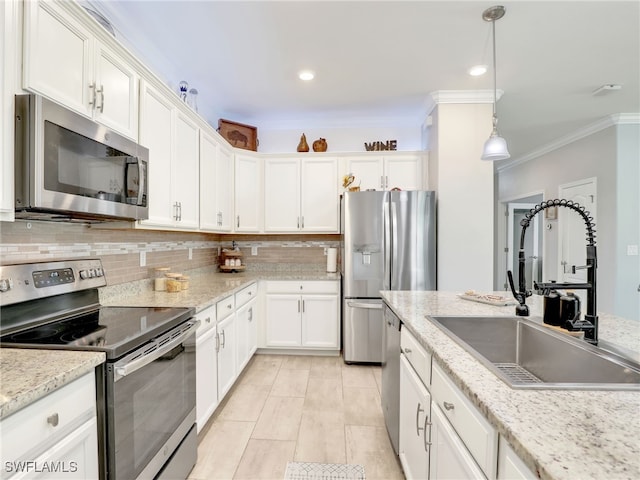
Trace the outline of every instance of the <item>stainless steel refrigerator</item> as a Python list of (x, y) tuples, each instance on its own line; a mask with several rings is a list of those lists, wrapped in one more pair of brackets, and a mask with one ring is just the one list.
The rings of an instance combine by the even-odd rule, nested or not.
[(341, 213), (341, 229), (343, 236), (342, 268), (343, 280), (343, 349), (344, 361), (348, 363), (382, 363), (384, 358), (382, 302), (379, 291), (384, 290), (436, 290), (436, 278), (435, 191), (365, 191), (361, 192), (347, 192), (343, 195)]

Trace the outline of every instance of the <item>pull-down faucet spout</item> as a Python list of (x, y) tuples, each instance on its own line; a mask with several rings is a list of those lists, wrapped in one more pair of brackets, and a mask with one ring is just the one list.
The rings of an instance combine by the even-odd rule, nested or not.
[(515, 288), (512, 272), (507, 272), (509, 284), (514, 297), (518, 302), (516, 309), (516, 316), (529, 316), (529, 310), (525, 299), (533, 294), (527, 290), (525, 276), (525, 254), (524, 247), (526, 230), (534, 216), (543, 210), (553, 207), (564, 207), (575, 211), (581, 216), (585, 223), (587, 231), (586, 267), (578, 267), (576, 269), (587, 268), (587, 283), (542, 283), (534, 282), (534, 288), (539, 291), (543, 291), (557, 288), (572, 289), (582, 289), (587, 291), (587, 299), (586, 312), (583, 321), (579, 318), (567, 321), (567, 325), (562, 325), (572, 331), (584, 331), (586, 341), (595, 345), (598, 343), (598, 324), (596, 294), (596, 280), (597, 256), (595, 242), (595, 225), (589, 212), (585, 208), (570, 200), (557, 199), (542, 202), (531, 209), (520, 223), (522, 227), (518, 257), (518, 292)]

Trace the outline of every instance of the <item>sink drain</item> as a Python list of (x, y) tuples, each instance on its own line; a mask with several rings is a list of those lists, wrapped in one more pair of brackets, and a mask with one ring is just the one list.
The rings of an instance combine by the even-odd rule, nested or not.
[(519, 365), (514, 363), (498, 363), (494, 366), (504, 375), (505, 375), (510, 382), (515, 385), (521, 385), (539, 383), (543, 383), (540, 379)]

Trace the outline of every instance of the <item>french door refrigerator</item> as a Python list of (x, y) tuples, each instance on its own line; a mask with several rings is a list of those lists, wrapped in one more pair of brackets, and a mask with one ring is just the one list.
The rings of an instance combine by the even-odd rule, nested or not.
[(366, 191), (361, 192), (345, 192), (342, 199), (341, 218), (341, 229), (343, 236), (342, 268), (343, 280), (343, 355), (345, 363), (382, 363), (384, 359), (384, 324), (380, 290), (436, 290), (436, 267), (435, 191)]

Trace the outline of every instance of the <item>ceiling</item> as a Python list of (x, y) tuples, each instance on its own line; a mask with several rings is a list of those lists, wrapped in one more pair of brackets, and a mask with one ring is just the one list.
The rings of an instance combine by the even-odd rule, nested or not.
[[(265, 128), (321, 127), (383, 125), (421, 126), (426, 117), (431, 92), (446, 90), (492, 90), (491, 24), (482, 20), (482, 11), (495, 4), (488, 1), (244, 1), (90, 0), (88, 5), (103, 14), (116, 29), (116, 36), (173, 88), (183, 79), (198, 90), (198, 111), (214, 126), (220, 117)], [(505, 91), (498, 104), (499, 131), (507, 140), (514, 160), (615, 113), (640, 113), (640, 1), (505, 1), (506, 15), (496, 22), (498, 89)], [(472, 78), (466, 71), (474, 64), (490, 65), (488, 74)], [(304, 83), (296, 77), (302, 68), (316, 71), (316, 79)], [(604, 84), (620, 84), (622, 89), (597, 95), (591, 93)]]

